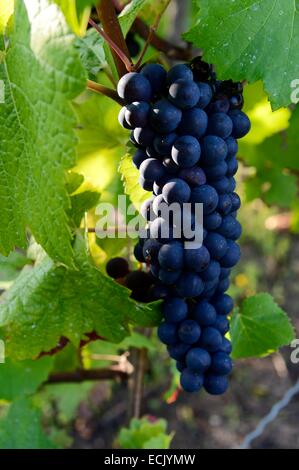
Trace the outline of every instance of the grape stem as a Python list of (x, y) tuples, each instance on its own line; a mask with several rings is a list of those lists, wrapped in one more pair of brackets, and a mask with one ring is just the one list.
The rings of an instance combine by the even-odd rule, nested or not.
[(110, 88), (100, 84), (91, 80), (87, 80), (87, 89), (88, 89), (92, 91), (106, 96), (112, 99), (116, 102), (122, 106), (123, 106), (124, 102), (123, 101), (118, 95), (116, 91)]
[(119, 77), (121, 77), (131, 70), (132, 65), (133, 66), (129, 51), (118, 20), (116, 11), (112, 0), (100, 0), (96, 7), (97, 13), (104, 32), (106, 36), (105, 39), (108, 43), (110, 47)]
[(144, 57), (151, 43), (153, 35), (156, 31), (158, 27), (161, 20), (162, 16), (169, 5), (171, 1), (172, 0), (167, 0), (163, 8), (157, 17), (155, 21), (154, 25), (149, 28), (149, 33), (147, 38), (143, 49), (139, 57), (137, 62), (134, 66), (134, 70), (138, 70), (142, 63)]
[[(192, 51), (189, 46), (189, 43), (186, 48), (175, 45), (168, 41), (162, 38), (154, 31), (150, 34), (150, 28), (141, 18), (137, 17), (134, 22), (132, 26), (132, 31), (133, 31), (146, 41), (147, 41), (150, 36), (150, 45), (159, 51), (164, 53), (168, 58), (178, 60), (184, 61), (188, 61), (192, 59)], [(119, 2), (118, 0), (113, 0), (114, 5), (117, 12), (121, 12), (123, 10), (123, 6)]]
[[(94, 27), (97, 31), (104, 39), (109, 45), (110, 47), (118, 57), (123, 63), (126, 69), (124, 73), (129, 72), (133, 70), (134, 66), (130, 60), (127, 56), (110, 37), (107, 33), (90, 18), (89, 19), (89, 24)], [(123, 74), (123, 70), (121, 73)]]

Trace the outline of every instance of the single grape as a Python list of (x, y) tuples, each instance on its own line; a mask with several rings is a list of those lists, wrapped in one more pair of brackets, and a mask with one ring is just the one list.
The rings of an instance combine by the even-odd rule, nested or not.
[(233, 128), (233, 125), (232, 121), (228, 115), (222, 112), (216, 112), (218, 113), (214, 113), (209, 116), (208, 133), (212, 135), (218, 136), (224, 139), (228, 138), (229, 137), (231, 133)]
[(216, 190), (211, 186), (206, 184), (193, 188), (191, 192), (191, 203), (203, 203), (203, 212), (205, 215), (210, 214), (215, 210), (218, 204), (218, 195)]
[(152, 284), (152, 280), (150, 275), (146, 272), (137, 270), (138, 271), (133, 271), (128, 274), (127, 275), (125, 281), (126, 285), (129, 289), (133, 291), (137, 291), (141, 292), (145, 290), (148, 290)]
[(208, 109), (209, 113), (226, 113), (229, 111), (230, 103), (227, 97), (225, 96), (221, 97), (221, 98), (214, 101), (209, 105)]
[[(221, 315), (217, 315), (216, 318), (215, 323), (214, 321), (213, 327), (217, 329), (223, 335), (225, 335), (229, 330), (229, 322), (226, 317), (227, 316)], [(216, 310), (215, 311), (216, 313)]]
[(162, 65), (158, 64), (151, 63), (147, 64), (142, 68), (140, 73), (148, 80), (151, 86), (153, 94), (155, 95), (161, 93), (164, 89), (166, 85), (166, 78), (167, 74), (165, 70)]
[(205, 246), (206, 246), (209, 251), (212, 258), (216, 260), (218, 260), (222, 259), (228, 250), (228, 244), (225, 238), (221, 235), (217, 233), (210, 232), (204, 241)]
[(244, 99), (242, 93), (237, 93), (237, 94), (232, 96), (230, 99), (230, 110), (237, 109), (241, 110), (244, 104)]
[(186, 344), (192, 344), (196, 343), (199, 339), (201, 334), (201, 329), (197, 322), (194, 322), (196, 321), (189, 319), (185, 319), (179, 326), (178, 331), (178, 335), (181, 341)]
[(209, 326), (202, 328), (202, 332), (200, 338), (200, 346), (210, 352), (212, 352), (216, 351), (221, 347), (222, 343), (222, 336), (220, 332), (217, 329), (210, 326)]
[(184, 109), (188, 109), (194, 107), (197, 103), (200, 97), (200, 92), (198, 87), (193, 80), (179, 79), (172, 83), (169, 89), (169, 94), (168, 98), (173, 104), (179, 108)]
[(160, 135), (156, 136), (153, 143), (154, 147), (158, 154), (162, 155), (163, 156), (167, 155), (171, 153), (172, 146), (175, 141), (178, 137), (176, 133), (168, 133), (170, 134)]
[(222, 215), (227, 215), (231, 212), (232, 208), (232, 200), (230, 195), (228, 194), (221, 194), (219, 197), (219, 199), (217, 207), (217, 211)]
[(189, 185), (183, 180), (179, 178), (173, 178), (166, 183), (163, 188), (162, 193), (165, 201), (169, 204), (176, 202), (180, 203), (184, 203), (188, 202), (190, 198), (191, 192)]
[(251, 126), (250, 121), (248, 117), (245, 113), (241, 111), (236, 109), (229, 112), (228, 114), (232, 121), (233, 125), (232, 135), (236, 138), (241, 138), (245, 136), (249, 131)]
[(181, 271), (172, 271), (166, 270), (161, 268), (159, 271), (159, 276), (158, 274), (159, 279), (163, 284), (168, 285), (173, 285), (179, 278), (181, 274)]
[(219, 351), (222, 351), (226, 353), (227, 354), (231, 354), (232, 350), (232, 347), (230, 342), (227, 338), (223, 337), (222, 342), (222, 344), (220, 348), (219, 347)]
[(191, 186), (198, 186), (202, 185), (206, 183), (206, 176), (204, 171), (198, 166), (194, 166), (190, 168), (185, 168), (181, 169), (178, 175), (178, 177), (184, 180)]
[(220, 227), (222, 222), (222, 218), (220, 214), (216, 211), (215, 211), (210, 214), (206, 215), (205, 216), (203, 221), (205, 229), (206, 229), (209, 231), (218, 229), (218, 227)]
[(206, 113), (202, 109), (198, 108), (192, 108), (183, 112), (180, 124), (178, 128), (179, 135), (189, 135), (199, 139), (204, 135), (207, 129), (208, 123), (208, 117)]
[(185, 267), (196, 272), (200, 272), (206, 269), (208, 266), (210, 262), (210, 254), (206, 247), (205, 246), (201, 246), (201, 247), (193, 249), (186, 249), (185, 252)]
[(138, 144), (143, 146), (146, 147), (151, 145), (155, 136), (155, 134), (153, 130), (149, 127), (139, 127), (134, 129), (134, 138)]
[(205, 173), (207, 178), (212, 181), (216, 180), (225, 176), (228, 170), (228, 166), (226, 162), (224, 160), (214, 165), (208, 166), (205, 167)]
[(146, 261), (154, 261), (158, 259), (158, 254), (160, 249), (162, 245), (157, 240), (153, 239), (149, 239), (144, 242), (143, 249), (143, 256)]
[(182, 243), (176, 241), (171, 243), (163, 245), (160, 249), (158, 256), (158, 260), (162, 268), (168, 270), (179, 270), (183, 268), (184, 262), (184, 248)]
[(226, 160), (227, 164), (227, 176), (229, 177), (233, 176), (237, 173), (238, 167), (238, 162), (236, 157), (234, 156), (233, 156)]
[(196, 303), (193, 308), (192, 313), (192, 318), (202, 326), (210, 326), (214, 324), (216, 320), (217, 317), (217, 313), (213, 305), (206, 300), (201, 300)]
[(163, 322), (159, 325), (157, 333), (159, 338), (161, 342), (167, 345), (174, 345), (176, 344), (178, 340), (177, 329), (177, 325), (173, 323), (167, 322)]
[(238, 143), (236, 139), (234, 137), (230, 136), (225, 140), (226, 142), (228, 150), (227, 157), (228, 158), (229, 158), (236, 155), (238, 152)]
[(134, 102), (126, 106), (125, 111), (125, 119), (131, 128), (140, 127), (144, 127), (147, 125), (148, 121), (148, 117), (150, 110), (150, 106), (147, 102), (141, 101), (139, 102)]
[(142, 162), (142, 163), (139, 170), (140, 172), (140, 176), (145, 179), (152, 182), (157, 181), (159, 181), (165, 174), (165, 169), (162, 163), (158, 160), (154, 158), (149, 158)]
[(221, 268), (220, 273), (219, 279), (222, 280), (229, 277), (231, 272), (231, 269), (229, 268)]
[(180, 342), (174, 345), (169, 345), (167, 348), (169, 354), (171, 358), (177, 361), (184, 360), (186, 355), (186, 354), (190, 348), (190, 345), (185, 344)]
[(231, 211), (236, 211), (241, 207), (241, 203), (240, 198), (237, 193), (233, 193), (230, 195), (231, 205)]
[(231, 193), (235, 191), (236, 187), (236, 181), (234, 177), (230, 177), (228, 178), (229, 180), (229, 185), (228, 192)]
[(206, 282), (213, 281), (215, 278), (217, 281), (220, 275), (220, 269), (221, 271), (220, 265), (217, 261), (213, 260), (212, 259), (209, 265), (201, 274), (201, 278)]
[(237, 243), (232, 240), (227, 240), (227, 247), (228, 247), (227, 251), (220, 261), (221, 266), (227, 268), (231, 268), (237, 264), (240, 259), (241, 255), (241, 251), (239, 246)]
[(207, 165), (210, 166), (216, 165), (224, 160), (227, 154), (227, 146), (225, 141), (221, 137), (212, 135), (207, 135), (209, 136), (204, 137), (202, 145), (202, 162)]
[(230, 181), (227, 177), (223, 177), (213, 182), (213, 186), (216, 191), (217, 191), (219, 195), (224, 194), (228, 192), (230, 188)]
[(217, 230), (220, 234), (227, 238), (229, 238), (233, 240), (235, 240), (239, 238), (242, 232), (241, 224), (233, 217), (231, 215), (227, 215), (223, 217), (221, 224)]
[(182, 64), (177, 64), (170, 69), (167, 74), (167, 85), (169, 86), (176, 81), (180, 79), (191, 80), (193, 80), (193, 74), (191, 69), (188, 65)]
[(184, 298), (191, 297), (196, 297), (200, 295), (204, 289), (204, 285), (202, 281), (201, 277), (194, 273), (188, 272), (183, 273), (177, 282), (175, 287), (178, 295)]
[(222, 352), (217, 352), (213, 354), (212, 359), (211, 371), (216, 374), (219, 375), (227, 375), (231, 372), (232, 368), (232, 362), (230, 358), (226, 353)]
[(211, 88), (209, 84), (204, 82), (197, 82), (197, 85), (199, 89), (200, 93), (200, 97), (197, 103), (197, 106), (201, 108), (205, 108), (210, 102), (212, 98), (213, 93)]
[(181, 372), (180, 382), (183, 389), (184, 390), (190, 393), (199, 391), (201, 388), (203, 384), (204, 380), (203, 375), (190, 371), (187, 367)]
[(154, 104), (151, 111), (150, 116), (150, 123), (153, 129), (157, 132), (163, 134), (170, 133), (174, 131), (178, 126), (181, 120), (182, 116), (182, 111), (176, 107), (167, 100), (163, 99)]
[(161, 217), (157, 217), (154, 221), (151, 222), (150, 227), (150, 234), (151, 238), (156, 239), (158, 239), (165, 242), (165, 241), (169, 241), (173, 239), (173, 230), (168, 221), (165, 219)]
[(221, 294), (228, 290), (229, 286), (230, 286), (230, 282), (229, 278), (227, 278), (222, 280), (221, 281), (220, 279), (215, 292), (217, 294)]
[(219, 315), (228, 315), (233, 309), (233, 301), (231, 297), (227, 294), (223, 294), (216, 296), (213, 300), (213, 304), (216, 310)]
[(210, 367), (211, 363), (211, 357), (209, 353), (205, 350), (200, 348), (190, 348), (186, 355), (186, 364), (189, 369), (195, 372), (202, 373), (208, 369)]
[(176, 141), (175, 141), (171, 152), (172, 158), (177, 165), (182, 168), (191, 168), (199, 161), (201, 152), (201, 148), (199, 143), (197, 139), (191, 136), (180, 136)]
[(171, 322), (176, 323), (180, 322), (186, 319), (188, 315), (188, 307), (186, 302), (182, 299), (178, 297), (168, 297), (164, 302), (162, 310), (164, 317), (167, 322)]
[(106, 265), (106, 271), (108, 275), (109, 276), (115, 279), (125, 277), (129, 272), (129, 267), (128, 263), (126, 259), (119, 257), (114, 258), (110, 259)]
[(152, 91), (150, 83), (144, 75), (135, 72), (131, 72), (124, 75), (119, 81), (117, 87), (117, 91), (119, 96), (127, 103), (131, 103), (137, 101), (150, 101), (152, 96)]
[(130, 130), (132, 130), (134, 126), (130, 125), (126, 119), (125, 112), (126, 114), (127, 109), (124, 105), (119, 112), (118, 117), (118, 121), (123, 128)]
[(132, 158), (133, 163), (136, 168), (139, 169), (142, 162), (146, 160), (148, 157), (144, 151), (143, 149), (137, 149)]
[(162, 194), (160, 194), (154, 198), (152, 206), (153, 212), (156, 216), (162, 216), (163, 214), (163, 208), (166, 209), (168, 209), (168, 207), (164, 200), (164, 198)]
[(135, 245), (134, 250), (134, 255), (137, 260), (138, 261), (142, 263), (146, 261), (145, 260), (143, 254), (143, 249), (142, 245), (139, 242)]
[(153, 189), (153, 181), (144, 179), (140, 174), (139, 179), (139, 183), (142, 188), (146, 191), (152, 191)]
[(227, 390), (228, 386), (228, 381), (227, 377), (208, 373), (210, 374), (207, 374), (204, 380), (204, 387), (207, 392), (213, 395), (218, 395), (222, 394)]
[(140, 213), (145, 220), (149, 221), (151, 217), (152, 207), (154, 197), (151, 197), (143, 202), (140, 209)]

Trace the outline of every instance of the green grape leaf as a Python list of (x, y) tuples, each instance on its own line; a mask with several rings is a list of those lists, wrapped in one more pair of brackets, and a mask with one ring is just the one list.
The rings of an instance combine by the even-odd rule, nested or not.
[(151, 197), (151, 193), (142, 189), (139, 183), (139, 172), (137, 168), (135, 168), (132, 162), (132, 155), (128, 152), (121, 160), (119, 167), (119, 171), (121, 175), (123, 180), (125, 193), (129, 196), (131, 201), (136, 208), (139, 209), (142, 203), (147, 199)]
[(71, 171), (66, 174), (66, 188), (68, 193), (71, 194), (75, 192), (82, 184), (84, 181), (84, 176), (75, 172)]
[(151, 339), (144, 335), (135, 331), (131, 333), (131, 335), (124, 339), (118, 346), (123, 349), (127, 350), (132, 347), (139, 349), (145, 348), (146, 349), (150, 351), (155, 351), (156, 347), (154, 343)]
[(86, 333), (95, 331), (102, 337), (112, 342), (120, 342), (130, 334), (129, 324), (144, 326), (153, 326), (159, 324), (161, 317), (159, 302), (151, 304), (140, 304), (129, 298), (130, 291), (115, 282), (100, 272), (93, 264), (87, 254), (83, 240), (79, 236), (75, 249), (75, 258), (77, 270), (67, 269), (63, 266), (56, 266), (51, 259), (46, 258), (32, 270), (24, 271), (17, 279), (11, 288), (6, 292), (0, 305), (0, 327), (4, 328), (7, 356), (21, 360), (38, 356), (43, 351), (48, 351), (54, 348), (62, 336), (66, 337), (77, 346)]
[(61, 423), (65, 426), (71, 423), (81, 402), (87, 402), (90, 391), (94, 385), (94, 382), (89, 382), (75, 383), (64, 383), (52, 385), (48, 385), (41, 391), (42, 399), (47, 403), (55, 401), (57, 409), (57, 417), (60, 423)]
[(260, 198), (270, 205), (276, 205), (280, 207), (285, 207), (289, 208), (292, 204), (297, 194), (297, 179), (295, 175), (288, 174), (284, 174), (280, 168), (266, 168), (258, 171), (256, 176), (246, 179), (244, 183), (245, 187), (246, 200), (250, 201), (256, 198)]
[(0, 283), (14, 280), (19, 274), (21, 270), (24, 266), (28, 264), (32, 264), (32, 261), (26, 257), (23, 253), (17, 251), (13, 251), (7, 258), (0, 254)]
[(69, 25), (76, 35), (83, 36), (86, 30), (87, 25), (89, 16), (91, 11), (91, 7), (96, 4), (96, 0), (54, 0), (56, 4), (60, 7)]
[(248, 162), (251, 163), (252, 159), (254, 164), (264, 165), (265, 160), (268, 166), (271, 165), (275, 165), (280, 168), (287, 168), (297, 170), (299, 170), (298, 148), (299, 142), (298, 128), (299, 124), (299, 106), (297, 106), (293, 112), (290, 121), (289, 126), (283, 133), (279, 132), (268, 138), (254, 148), (253, 158), (249, 158)]
[(89, 75), (90, 79), (95, 79), (100, 70), (107, 66), (104, 48), (104, 40), (95, 29), (88, 29), (86, 34), (83, 38), (79, 37), (76, 40), (75, 45), (78, 50), (81, 60), (81, 61)]
[(13, 361), (9, 358), (7, 358), (4, 364), (1, 364), (0, 384), (0, 399), (12, 401), (20, 397), (34, 393), (38, 388), (47, 378), (53, 366), (53, 357), (45, 357), (38, 360)]
[(2, 34), (5, 29), (6, 26), (9, 19), (13, 13), (14, 7), (14, 0), (3, 0), (1, 1), (0, 18), (0, 34)]
[(275, 302), (271, 295), (267, 293), (260, 293), (244, 300), (240, 310), (235, 310), (232, 316), (230, 333), (233, 349), (232, 354), (233, 358), (260, 357), (272, 353), (282, 346), (287, 345), (294, 339), (294, 329), (287, 315)]
[(149, 3), (149, 0), (131, 0), (125, 7), (120, 14), (118, 18), (123, 32), (124, 36), (126, 36), (138, 14), (143, 7), (148, 3)]
[[(225, 79), (241, 80), (245, 79), (252, 82), (262, 79), (274, 109), (291, 104), (292, 89), (291, 82), (299, 77), (299, 51), (298, 47), (299, 33), (299, 25), (298, 2), (291, 0), (236, 0), (232, 1), (206, 0), (200, 0), (197, 12), (198, 22), (183, 37), (205, 51), (204, 59), (215, 64), (220, 78)], [(275, 57), (272, 55), (275, 49)]]
[(140, 419), (132, 419), (129, 428), (122, 428), (118, 436), (118, 441), (122, 449), (151, 449), (155, 448), (164, 449), (168, 449), (175, 433), (167, 434), (167, 422), (163, 419), (158, 419), (154, 421), (150, 421), (148, 417), (144, 417)]
[(21, 398), (12, 403), (6, 416), (0, 420), (0, 449), (52, 449), (56, 447), (45, 434), (41, 425), (41, 413), (31, 402), (28, 398)]
[(66, 27), (63, 16), (57, 7), (46, 0), (16, 0), (14, 22), (4, 59), (0, 66), (0, 79), (4, 80), (5, 88), (5, 103), (0, 106), (0, 176), (1, 180), (0, 199), (2, 209), (0, 224), (0, 251), (7, 255), (15, 246), (26, 247), (26, 227), (29, 227), (35, 238), (53, 259), (58, 260), (68, 265), (72, 264), (71, 236), (66, 211), (71, 204), (65, 187), (65, 170), (75, 165), (75, 148), (77, 140), (74, 132), (75, 118), (69, 102), (85, 88), (85, 73), (79, 60), (78, 54), (73, 47), (73, 38)]
[(100, 197), (100, 192), (87, 190), (71, 196), (71, 206), (72, 204), (71, 212), (71, 216), (73, 220), (76, 227), (79, 227), (82, 219), (85, 213), (86, 212), (96, 206), (99, 201)]

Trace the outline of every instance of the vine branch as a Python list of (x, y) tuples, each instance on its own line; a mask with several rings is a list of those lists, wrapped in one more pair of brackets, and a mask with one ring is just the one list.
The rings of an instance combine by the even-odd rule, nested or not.
[(113, 2), (110, 0), (101, 0), (96, 8), (98, 16), (104, 29), (98, 32), (105, 38), (109, 45), (118, 71), (119, 77), (121, 77), (129, 71), (130, 71), (133, 65), (130, 56), (130, 54), (121, 29)]
[[(63, 336), (62, 336), (55, 347), (52, 349), (48, 351), (44, 351), (39, 354), (38, 359), (42, 357), (48, 356), (52, 356), (56, 354), (62, 350), (68, 345), (69, 341), (69, 339)], [(93, 341), (100, 340), (104, 340), (106, 339), (102, 337), (97, 334), (95, 331), (85, 334), (86, 338), (86, 339), (81, 340), (80, 343), (79, 347), (81, 348)]]
[(69, 383), (79, 383), (87, 381), (99, 381), (104, 380), (119, 379), (123, 381), (128, 379), (130, 373), (128, 370), (124, 370), (121, 366), (111, 366), (110, 368), (90, 369), (79, 369), (74, 371), (68, 372), (61, 372), (50, 374), (46, 384)]
[(122, 106), (124, 105), (124, 101), (120, 98), (115, 90), (95, 82), (91, 80), (87, 80), (87, 88), (90, 90), (108, 97), (112, 99), (116, 102)]

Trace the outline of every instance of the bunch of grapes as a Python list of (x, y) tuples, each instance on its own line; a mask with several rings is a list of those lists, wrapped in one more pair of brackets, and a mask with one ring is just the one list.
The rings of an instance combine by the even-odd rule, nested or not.
[[(170, 356), (177, 361), (177, 367), (181, 374), (181, 387), (188, 392), (199, 391), (203, 386), (210, 394), (221, 394), (226, 391), (232, 366), (230, 357), (231, 345), (225, 336), (229, 329), (228, 317), (233, 307), (232, 298), (225, 293), (229, 287), (231, 269), (240, 259), (240, 248), (236, 241), (241, 236), (241, 227), (236, 217), (241, 201), (235, 191), (236, 185), (234, 176), (238, 168), (237, 155), (238, 147), (237, 140), (247, 134), (250, 128), (250, 121), (242, 109), (243, 104), (242, 85), (231, 81), (218, 81), (210, 65), (197, 58), (190, 65), (184, 64), (175, 65), (167, 72), (160, 64), (147, 64), (137, 73), (129, 73), (122, 77), (118, 84), (118, 93), (125, 103), (119, 114), (119, 122), (125, 128), (131, 130), (130, 140), (136, 148), (132, 161), (140, 173), (140, 184), (145, 190), (153, 192), (153, 196), (142, 205), (141, 212), (148, 222), (147, 238), (140, 239), (134, 250), (137, 260), (149, 266), (151, 275), (156, 281), (151, 289), (151, 299), (164, 299), (162, 308), (164, 319), (158, 329), (158, 336), (167, 346)], [(171, 226), (167, 237), (162, 230), (166, 222), (161, 215), (162, 205), (191, 203), (192, 208), (197, 202), (203, 205), (203, 226), (198, 226), (194, 218), (194, 230), (202, 230), (203, 243), (195, 248), (186, 249), (186, 238), (182, 235), (176, 239)]]

